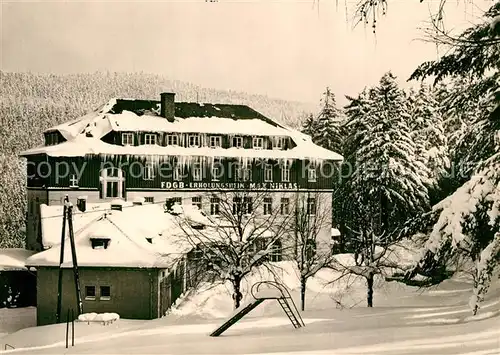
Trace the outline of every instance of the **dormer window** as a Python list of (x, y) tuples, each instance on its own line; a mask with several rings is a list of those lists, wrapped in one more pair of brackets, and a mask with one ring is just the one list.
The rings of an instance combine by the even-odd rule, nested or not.
[(200, 143), (200, 136), (197, 134), (190, 134), (188, 137), (188, 146), (191, 147), (199, 147)]
[(274, 140), (274, 148), (277, 149), (281, 150), (285, 148), (286, 142), (286, 138), (284, 137), (276, 137)]
[(156, 134), (145, 134), (145, 145), (156, 145), (157, 143), (157, 138)]
[(107, 249), (109, 244), (110, 239), (106, 238), (90, 238), (92, 249)]
[(243, 146), (243, 137), (237, 136), (232, 138), (232, 147), (238, 148), (242, 148)]
[(169, 145), (179, 145), (179, 136), (176, 134), (168, 134), (166, 138), (166, 144)]
[(210, 140), (209, 143), (210, 148), (214, 148), (221, 147), (221, 137), (219, 136), (210, 136)]
[(122, 145), (125, 146), (133, 146), (134, 144), (134, 137), (133, 133), (122, 133)]
[(253, 145), (252, 145), (254, 149), (263, 149), (263, 138), (261, 137), (254, 137), (253, 140)]

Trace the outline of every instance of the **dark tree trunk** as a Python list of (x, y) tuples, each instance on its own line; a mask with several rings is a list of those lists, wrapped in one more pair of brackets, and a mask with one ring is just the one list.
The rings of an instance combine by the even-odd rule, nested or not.
[(305, 309), (305, 302), (306, 294), (305, 296), (306, 288), (307, 278), (303, 277), (301, 277), (301, 310), (304, 311)]
[(373, 307), (373, 291), (374, 275), (371, 273), (370, 272), (366, 278), (367, 282), (367, 307)]
[(233, 287), (234, 291), (233, 296), (234, 305), (234, 309), (236, 309), (240, 307), (243, 296), (240, 290), (241, 284), (241, 278), (237, 277), (235, 277), (233, 281)]

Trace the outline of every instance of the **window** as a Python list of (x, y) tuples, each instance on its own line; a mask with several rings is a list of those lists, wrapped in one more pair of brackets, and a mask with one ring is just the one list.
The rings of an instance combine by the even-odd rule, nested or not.
[(125, 180), (123, 172), (121, 169), (110, 167), (101, 171), (101, 177), (100, 181), (101, 185), (100, 196), (102, 198), (125, 198)]
[(214, 161), (211, 169), (212, 179), (212, 181), (219, 181), (219, 180), (222, 175), (222, 171), (223, 171), (221, 162), (216, 160), (217, 161)]
[(90, 238), (92, 249), (107, 249), (110, 239), (106, 238)]
[(234, 215), (239, 214), (241, 211), (242, 205), (241, 198), (239, 197), (234, 197), (233, 200), (233, 206), (232, 211)]
[(157, 143), (157, 138), (156, 134), (145, 134), (145, 145), (156, 145)]
[(183, 174), (183, 165), (177, 163), (175, 167), (174, 166), (173, 175), (173, 179), (174, 181), (178, 181), (182, 180)]
[(239, 136), (235, 136), (237, 137), (233, 137), (232, 142), (232, 146), (238, 148), (242, 148), (243, 146), (243, 138)]
[(270, 215), (272, 212), (272, 198), (268, 197), (267, 197), (263, 199), (263, 203), (264, 215)]
[(247, 166), (242, 165), (238, 165), (236, 169), (236, 180), (239, 181), (250, 181), (252, 177), (252, 173), (251, 169)]
[(192, 134), (188, 136), (188, 146), (191, 147), (197, 147), (199, 146), (200, 138), (198, 134)]
[(275, 241), (274, 242), (271, 247), (271, 251), (269, 255), (269, 261), (274, 262), (278, 262), (282, 261), (282, 244), (280, 240), (279, 239)]
[(96, 294), (96, 287), (94, 286), (85, 286), (85, 299), (88, 300), (95, 300)]
[(167, 134), (166, 141), (167, 145), (179, 145), (179, 136), (175, 134), (169, 134), (168, 136)]
[(110, 300), (111, 298), (111, 290), (110, 286), (100, 286), (100, 300)]
[(219, 136), (210, 136), (210, 141), (209, 143), (211, 148), (221, 147), (221, 137)]
[(171, 197), (171, 202), (172, 200), (173, 204), (177, 204), (181, 205), (182, 203), (182, 198), (180, 197), (173, 197), (172, 199)]
[(308, 181), (311, 182), (315, 182), (317, 177), (316, 170), (314, 167), (309, 167), (308, 170)]
[(122, 133), (122, 145), (126, 146), (129, 145), (134, 145), (134, 137), (133, 133)]
[(289, 198), (281, 198), (280, 210), (280, 214), (284, 215), (288, 215), (290, 212), (290, 202)]
[(263, 149), (263, 138), (261, 137), (254, 137), (253, 139), (253, 143), (252, 145), (254, 149)]
[(201, 181), (202, 179), (202, 171), (201, 162), (194, 162), (192, 168), (192, 176), (194, 181)]
[(251, 214), (253, 210), (253, 201), (251, 197), (244, 197), (243, 202), (244, 213), (249, 214)]
[(144, 202), (149, 203), (154, 203), (154, 198), (153, 196), (149, 196), (144, 198)]
[(251, 214), (253, 210), (253, 202), (251, 197), (244, 197), (243, 199), (240, 197), (234, 197), (233, 200), (233, 214), (237, 215), (238, 214), (242, 213), (243, 214)]
[(265, 163), (264, 174), (264, 181), (267, 182), (272, 182), (273, 180), (273, 168), (272, 164)]
[(150, 163), (146, 163), (144, 167), (144, 171), (143, 178), (145, 180), (153, 180), (154, 178), (154, 168), (152, 164)]
[(192, 197), (192, 205), (197, 207), (200, 211), (202, 208), (202, 197), (200, 196), (194, 196), (196, 197)]
[(315, 198), (308, 198), (307, 201), (307, 214), (308, 214), (312, 215), (316, 213), (316, 202)]
[(287, 164), (283, 164), (281, 170), (281, 178), (282, 182), (289, 182), (290, 180), (290, 170)]
[(211, 198), (210, 201), (210, 214), (213, 215), (219, 215), (220, 211), (220, 202), (219, 198)]
[(276, 137), (274, 140), (274, 146), (272, 146), (276, 149), (281, 149), (281, 150), (285, 148), (286, 142), (286, 141), (285, 137)]
[(70, 174), (70, 180), (69, 178), (70, 185), (68, 186), (73, 187), (78, 187), (78, 182), (79, 182), (77, 178), (76, 174), (72, 174), (71, 176)]

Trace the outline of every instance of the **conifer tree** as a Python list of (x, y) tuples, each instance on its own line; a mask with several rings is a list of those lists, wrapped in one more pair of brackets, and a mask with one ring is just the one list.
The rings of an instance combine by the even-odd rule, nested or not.
[(410, 91), (409, 100), (411, 119), (410, 124), (411, 136), (416, 145), (416, 150), (417, 158), (423, 162), (430, 171), (429, 180), (430, 178), (431, 187), (436, 184), (439, 178), (449, 166), (447, 143), (442, 116), (439, 111), (439, 105), (432, 92), (429, 87), (422, 83), (418, 91)]
[(335, 219), (340, 222), (341, 230), (347, 237), (356, 256), (356, 268), (344, 268), (348, 272), (365, 278), (368, 286), (367, 305), (373, 306), (373, 287), (375, 274), (382, 273), (387, 262), (384, 256), (395, 240), (390, 239), (394, 231), (409, 218), (429, 208), (427, 181), (429, 173), (422, 161), (416, 156), (417, 147), (410, 133), (410, 114), (404, 91), (399, 87), (394, 76), (389, 72), (382, 77), (377, 87), (365, 90), (355, 99), (349, 98), (351, 102), (346, 107), (347, 122), (345, 126), (348, 133), (346, 138), (344, 152), (346, 160), (343, 166), (341, 183), (335, 196)]
[(336, 101), (334, 93), (327, 87), (321, 100), (321, 109), (317, 120), (316, 131), (313, 135), (313, 141), (317, 144), (327, 149), (337, 152), (341, 151), (342, 141), (342, 135), (341, 131), (342, 117), (341, 111), (336, 106)]

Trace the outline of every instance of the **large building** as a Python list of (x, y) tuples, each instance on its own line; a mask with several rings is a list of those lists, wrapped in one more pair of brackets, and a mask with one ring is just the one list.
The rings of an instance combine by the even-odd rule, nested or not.
[[(112, 99), (102, 107), (76, 120), (45, 130), (45, 146), (22, 152), (27, 161), (27, 194), (28, 202), (27, 225), (27, 249), (42, 250), (51, 246), (42, 242), (40, 205), (61, 205), (65, 195), (75, 204), (80, 197), (93, 204), (119, 198), (129, 201), (143, 199), (149, 203), (163, 203), (169, 199), (176, 199), (184, 203), (195, 204), (207, 214), (218, 215), (220, 202), (213, 193), (219, 191), (250, 191), (269, 194), (264, 204), (255, 208), (272, 208), (288, 214), (290, 200), (300, 195), (306, 196), (307, 209), (312, 215), (316, 210), (317, 198), (321, 197), (322, 203), (331, 208), (332, 181), (336, 164), (343, 158), (339, 155), (313, 144), (309, 137), (282, 125), (243, 105), (211, 104), (176, 102), (174, 93), (162, 93), (160, 101), (148, 100)], [(331, 241), (331, 222), (321, 234), (325, 244)]]

